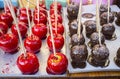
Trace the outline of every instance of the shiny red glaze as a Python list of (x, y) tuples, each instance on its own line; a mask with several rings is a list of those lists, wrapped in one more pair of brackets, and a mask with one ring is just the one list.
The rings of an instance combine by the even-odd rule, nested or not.
[[(8, 7), (6, 5), (5, 10), (6, 13), (11, 13)], [(14, 11), (17, 16), (17, 9), (14, 5), (13, 7)]]
[[(54, 36), (54, 42), (56, 51), (59, 52), (63, 47), (64, 43), (64, 39), (62, 35), (60, 34), (54, 34), (53, 38)], [(50, 50), (51, 51), (53, 51), (53, 47), (51, 37), (51, 35), (49, 35), (47, 39), (47, 43)]]
[(41, 23), (46, 24), (47, 22), (47, 18), (45, 14), (44, 13), (40, 13), (39, 16), (39, 22), (38, 19), (38, 13), (35, 13), (34, 16), (33, 20), (35, 24), (37, 24)]
[(38, 36), (32, 35), (30, 36), (29, 36), (25, 39), (24, 44), (25, 47), (28, 52), (32, 52), (35, 53), (39, 52), (39, 51), (41, 47), (42, 43)]
[(46, 69), (49, 74), (59, 75), (65, 73), (67, 69), (68, 65), (68, 61), (66, 56), (64, 54), (60, 53), (56, 53), (56, 55), (54, 55), (53, 53), (51, 54), (50, 55), (47, 62), (47, 68)]
[[(61, 14), (62, 6), (58, 1), (57, 3), (57, 9)], [(50, 9), (54, 9), (54, 2), (50, 5)]]
[(32, 28), (32, 33), (40, 38), (41, 40), (46, 38), (47, 32), (47, 26), (42, 23), (38, 24), (35, 24)]
[(30, 52), (26, 52), (27, 56), (25, 58), (24, 54), (22, 54), (18, 57), (17, 61), (17, 65), (20, 70), (23, 74), (36, 74), (34, 73), (38, 72), (39, 68), (39, 62), (37, 57), (34, 53)]
[[(55, 10), (54, 9), (50, 9), (50, 15), (55, 14)], [(58, 10), (57, 13), (57, 14), (61, 14)]]
[[(46, 15), (47, 15), (47, 12), (45, 10), (41, 9), (39, 9), (39, 14), (42, 13)], [(35, 14), (38, 14), (38, 9), (35, 9), (33, 13), (35, 17)]]
[[(20, 14), (18, 17), (19, 21), (24, 22), (26, 24), (28, 24), (28, 19), (27, 14)], [(32, 17), (33, 16), (29, 15), (30, 21), (32, 21)]]
[(18, 48), (18, 39), (15, 35), (11, 34), (3, 34), (0, 38), (0, 47), (4, 52), (12, 54), (16, 53), (16, 52)]
[[(24, 38), (26, 36), (27, 32), (27, 28), (28, 28), (25, 23), (21, 22), (18, 23), (18, 24), (22, 38)], [(15, 24), (13, 24), (11, 28), (11, 30), (14, 35), (18, 36), (18, 34), (17, 29)]]
[[(62, 16), (58, 14), (57, 17), (57, 22), (62, 23), (63, 21)], [(55, 23), (55, 15), (53, 14), (50, 16), (52, 24), (54, 21)]]
[[(62, 35), (63, 35), (64, 31), (64, 27), (61, 23), (57, 23), (57, 34), (58, 33)], [(55, 23), (56, 22), (52, 23), (52, 29), (53, 33), (56, 33), (56, 30)]]
[(5, 34), (6, 34), (8, 30), (8, 25), (4, 22), (0, 21), (0, 29), (4, 35)]
[[(20, 8), (19, 13), (20, 14), (27, 14), (27, 12), (26, 8), (22, 7), (24, 8)], [(31, 11), (28, 7), (28, 11), (29, 15), (31, 15)]]
[(11, 27), (13, 20), (12, 15), (9, 13), (2, 13), (0, 16), (0, 21), (2, 21), (6, 23), (9, 27)]
[[(39, 6), (40, 7), (44, 9), (46, 9), (46, 5), (44, 3), (40, 3)], [(34, 8), (37, 9), (37, 6)]]

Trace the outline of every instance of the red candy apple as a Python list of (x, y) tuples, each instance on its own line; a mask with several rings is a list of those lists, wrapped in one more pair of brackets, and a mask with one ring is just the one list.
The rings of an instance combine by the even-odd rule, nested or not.
[[(63, 19), (62, 21), (62, 16), (58, 14), (57, 15), (57, 22), (62, 23)], [(52, 24), (54, 21), (55, 23), (55, 14), (53, 14), (50, 16)]]
[(40, 38), (41, 40), (46, 38), (47, 30), (47, 26), (42, 23), (38, 24), (37, 24), (32, 27), (32, 33)]
[[(55, 10), (54, 9), (50, 9), (50, 15), (54, 14), (55, 12)], [(57, 10), (57, 14), (60, 14), (59, 10), (58, 12)]]
[[(46, 15), (47, 15), (47, 12), (45, 10), (41, 9), (39, 9), (39, 14), (42, 13)], [(38, 9), (35, 9), (33, 13), (35, 17), (35, 14), (38, 14)]]
[[(60, 34), (56, 34), (56, 32), (53, 36), (54, 40), (55, 48), (58, 53), (62, 48), (64, 44), (64, 39), (62, 35)], [(53, 47), (51, 38), (51, 34), (49, 37), (48, 35), (47, 42), (48, 46), (51, 52), (52, 50), (53, 52)]]
[[(7, 5), (5, 8), (5, 12), (7, 13), (11, 13)], [(17, 9), (14, 5), (13, 7), (14, 11), (17, 16)]]
[[(58, 1), (57, 3), (57, 9), (61, 14), (62, 6)], [(55, 5), (54, 1), (50, 6), (50, 9), (54, 9), (54, 3)]]
[(29, 36), (25, 39), (24, 44), (25, 47), (27, 51), (35, 53), (39, 52), (39, 51), (41, 47), (42, 42), (41, 41), (38, 36), (32, 35), (30, 36)]
[(0, 16), (0, 21), (2, 21), (6, 23), (9, 27), (11, 27), (13, 20), (13, 19), (10, 13), (2, 13)]
[[(27, 14), (27, 12), (26, 8), (22, 8), (19, 10), (19, 14)], [(31, 11), (28, 7), (28, 11), (29, 15), (31, 15)]]
[(4, 22), (0, 21), (0, 29), (4, 35), (5, 34), (6, 34), (8, 30), (8, 25)]
[(39, 62), (37, 57), (34, 53), (30, 52), (25, 53), (27, 54), (25, 58), (24, 54), (20, 55), (17, 60), (17, 65), (20, 70), (23, 74), (35, 74), (39, 69)]
[(47, 66), (46, 70), (48, 74), (60, 75), (61, 74), (65, 73), (67, 69), (68, 65), (68, 61), (65, 55), (61, 53), (56, 53), (56, 55), (55, 55), (52, 53), (49, 57), (47, 62)]
[[(46, 9), (46, 5), (44, 3), (40, 3), (39, 5), (39, 9), (40, 8)], [(37, 6), (34, 8), (37, 9)]]
[[(21, 22), (20, 23), (19, 21), (18, 26), (20, 30), (21, 36), (24, 38), (26, 35), (27, 31), (27, 27), (25, 23)], [(15, 24), (13, 24), (11, 28), (12, 33), (17, 36), (18, 36), (18, 34), (17, 29)]]
[(15, 35), (11, 34), (3, 34), (0, 38), (0, 47), (4, 52), (12, 54), (16, 53), (18, 49), (18, 39)]
[[(62, 35), (63, 35), (64, 31), (64, 27), (61, 23), (57, 23), (57, 33), (58, 33)], [(53, 21), (52, 25), (52, 29), (53, 33), (56, 33), (55, 21), (54, 23)]]
[[(28, 19), (27, 14), (20, 14), (18, 17), (19, 21), (24, 22), (26, 24), (28, 24)], [(29, 14), (30, 22), (32, 20), (32, 16), (30, 15)]]
[(39, 17), (39, 22), (38, 19), (38, 13), (36, 13), (34, 14), (34, 18), (33, 19), (35, 24), (41, 23), (46, 24), (47, 22), (47, 18), (45, 14), (40, 12)]

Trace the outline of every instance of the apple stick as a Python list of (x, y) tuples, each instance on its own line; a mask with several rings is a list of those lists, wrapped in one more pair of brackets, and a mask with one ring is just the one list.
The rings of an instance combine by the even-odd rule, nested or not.
[(57, 15), (58, 17), (57, 12), (57, 0), (54, 0), (54, 5), (55, 3), (54, 7), (55, 19), (55, 24), (56, 34), (57, 32), (57, 19), (58, 21)]
[(28, 20), (29, 30), (30, 31), (29, 36), (32, 34), (30, 21), (30, 19), (29, 15), (30, 17), (28, 9), (29, 7), (29, 1), (27, 7), (26, 5), (27, 16)]
[(39, 14), (39, 9), (40, 11), (39, 6), (39, 0), (37, 0), (37, 4), (38, 14), (38, 24), (39, 22), (40, 17)]
[(24, 53), (25, 58), (26, 56), (26, 52), (23, 45), (22, 40), (22, 39), (19, 27), (18, 26), (17, 19), (15, 15), (15, 13), (13, 9), (13, 7), (11, 1), (7, 0), (5, 0), (7, 5), (10, 10), (12, 16), (16, 25), (16, 27), (18, 34), (21, 46), (22, 53), (23, 51)]
[(110, 5), (110, 0), (108, 0), (108, 14), (107, 21), (109, 24), (109, 17), (110, 11), (109, 13)]
[(6, 5), (4, 0), (3, 0), (4, 6), (5, 14), (6, 12)]
[(96, 20), (97, 25), (96, 23), (97, 27), (97, 30), (99, 38), (99, 42), (100, 46), (102, 45), (101, 42), (101, 30), (99, 17), (99, 7), (98, 0), (97, 0), (96, 9), (96, 16), (97, 22)]
[(78, 24), (78, 30), (77, 31), (78, 37), (80, 37), (81, 31), (81, 18), (82, 6), (82, 0), (80, 0), (79, 9), (78, 18), (77, 16)]
[(23, 3), (23, 0), (19, 0), (19, 1), (23, 8), (24, 7), (25, 7)]
[(56, 52), (55, 47), (53, 34), (52, 29), (51, 20), (49, 11), (46, 13), (48, 14), (48, 18), (50, 30), (52, 43), (53, 47), (53, 52), (55, 56), (56, 54)]

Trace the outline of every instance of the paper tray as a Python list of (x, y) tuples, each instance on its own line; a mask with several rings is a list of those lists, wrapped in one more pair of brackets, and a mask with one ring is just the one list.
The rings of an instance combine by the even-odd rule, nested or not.
[[(67, 12), (66, 11), (65, 13), (66, 9), (65, 7), (64, 11), (66, 16), (65, 18), (67, 19), (66, 22), (65, 27), (66, 25), (66, 39), (67, 39), (69, 40), (69, 44), (68, 42), (66, 46), (67, 48), (67, 55), (69, 62), (68, 69), (69, 73), (74, 73), (87, 72), (102, 71), (120, 71), (120, 68), (116, 66), (116, 64), (114, 62), (114, 58), (116, 55), (116, 53), (117, 51), (120, 46), (120, 27), (118, 26), (114, 23), (116, 29), (115, 30), (115, 34), (117, 35), (117, 39), (113, 41), (111, 41), (105, 40), (105, 42), (109, 50), (110, 54), (109, 58), (110, 60), (109, 66), (104, 68), (99, 67), (95, 67), (91, 65), (87, 62), (87, 66), (83, 69), (77, 68), (73, 68), (71, 64), (70, 50), (69, 46), (70, 47), (69, 45), (70, 41), (69, 33), (69, 29), (67, 16)], [(81, 12), (86, 13), (91, 13), (95, 14), (96, 9), (95, 5), (86, 5), (88, 6), (83, 6), (83, 11)], [(85, 33), (85, 28), (83, 31), (85, 37), (85, 41), (87, 42), (85, 42), (87, 46), (88, 51), (88, 55), (90, 55), (91, 51), (92, 50), (88, 47), (87, 43), (90, 41), (88, 40), (90, 39), (86, 38), (84, 31)], [(120, 10), (116, 5), (112, 5), (111, 7), (112, 11), (117, 12), (119, 12)], [(95, 17), (94, 17), (90, 19), (88, 19), (82, 18), (82, 23), (83, 23), (88, 20), (95, 20)]]

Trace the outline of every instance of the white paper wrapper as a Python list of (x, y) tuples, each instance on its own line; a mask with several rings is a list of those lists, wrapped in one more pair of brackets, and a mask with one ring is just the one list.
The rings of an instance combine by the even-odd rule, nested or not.
[[(102, 71), (113, 71), (111, 70), (116, 71), (120, 71), (120, 68), (116, 66), (116, 64), (114, 62), (114, 58), (116, 55), (116, 53), (118, 49), (120, 46), (120, 41), (119, 43), (120, 39), (120, 27), (118, 26), (114, 23), (116, 29), (115, 32), (116, 36), (117, 34), (117, 39), (113, 41), (110, 41), (106, 40), (105, 43), (107, 46), (109, 50), (110, 54), (109, 58), (110, 60), (109, 66), (104, 68), (99, 67), (95, 67), (91, 65), (87, 62), (87, 66), (83, 69), (77, 68), (73, 68), (71, 64), (70, 50), (69, 47), (70, 39), (69, 34), (69, 30), (67, 15), (67, 11), (65, 15), (67, 16), (65, 18), (67, 19), (66, 22), (66, 26), (65, 24), (66, 28), (66, 39), (67, 39), (69, 40), (69, 44), (68, 42), (66, 48), (67, 46), (67, 55), (69, 62), (68, 71), (71, 73), (87, 72)], [(83, 11), (82, 13), (91, 13), (96, 14), (96, 6), (94, 5), (86, 5), (88, 6), (83, 6), (82, 12)], [(87, 43), (90, 41), (88, 40), (90, 39), (86, 38), (85, 33), (85, 28), (83, 31), (85, 37), (85, 41), (87, 42), (85, 42), (87, 46), (89, 56), (91, 52), (91, 50), (88, 46)], [(116, 5), (112, 5), (111, 7), (112, 11), (119, 12), (120, 10)], [(90, 19), (88, 19), (82, 18), (82, 23), (83, 23), (88, 20), (95, 20), (95, 17), (94, 17)], [(64, 11), (65, 13), (66, 9), (65, 7)]]

